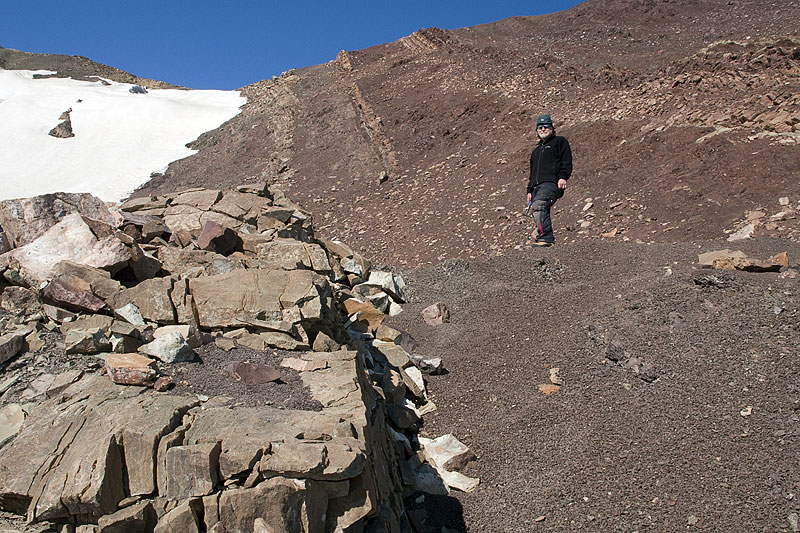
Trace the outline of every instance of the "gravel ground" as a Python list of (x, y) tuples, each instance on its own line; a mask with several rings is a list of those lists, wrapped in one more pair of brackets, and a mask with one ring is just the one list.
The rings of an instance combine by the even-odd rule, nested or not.
[[(704, 270), (695, 265), (698, 253), (732, 246), (726, 242), (642, 245), (596, 242), (517, 252), (489, 260), (449, 260), (435, 267), (405, 272), (412, 300), (390, 324), (410, 331), (419, 344), (418, 353), (443, 358), (449, 374), (428, 378), (430, 393), (439, 410), (426, 416), (424, 431), (433, 437), (450, 432), (472, 448), (479, 457), (464, 473), (481, 478), (481, 485), (473, 493), (453, 493), (450, 497), (424, 498), (431, 532), (444, 526), (470, 532), (550, 531), (670, 531), (695, 530), (732, 532), (791, 531), (790, 515), (800, 512), (800, 397), (798, 335), (798, 279), (782, 279), (779, 274)], [(764, 258), (785, 250), (796, 265), (800, 245), (790, 241), (758, 240), (738, 246), (752, 256)], [(438, 300), (448, 305), (451, 322), (434, 328), (423, 323), (418, 311)], [(565, 383), (557, 393), (547, 396), (538, 390), (556, 366)]]

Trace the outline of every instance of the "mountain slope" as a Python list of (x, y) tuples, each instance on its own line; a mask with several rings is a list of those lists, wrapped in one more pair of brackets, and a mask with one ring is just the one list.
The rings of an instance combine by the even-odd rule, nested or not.
[[(800, 195), (798, 140), (800, 105), (800, 37), (794, 21), (800, 18), (799, 2), (739, 1), (690, 1), (596, 0), (567, 11), (540, 17), (519, 17), (451, 32), (430, 28), (388, 44), (340, 55), (334, 62), (295, 71), (242, 88), (249, 102), (240, 116), (197, 140), (198, 155), (178, 162), (137, 195), (197, 185), (221, 186), (268, 181), (283, 182), (290, 195), (312, 210), (323, 233), (340, 237), (390, 263), (423, 264), (448, 258), (493, 255), (526, 242), (531, 223), (520, 217), (527, 175), (527, 159), (536, 136), (531, 125), (540, 112), (552, 113), (559, 132), (572, 142), (576, 166), (570, 189), (554, 210), (557, 238), (565, 240), (592, 238), (615, 232), (614, 239), (669, 241), (719, 237), (741, 226), (747, 211), (762, 208), (767, 216), (776, 213), (778, 197)], [(797, 236), (796, 223), (759, 231), (766, 235)], [(582, 211), (590, 197), (593, 208)]]

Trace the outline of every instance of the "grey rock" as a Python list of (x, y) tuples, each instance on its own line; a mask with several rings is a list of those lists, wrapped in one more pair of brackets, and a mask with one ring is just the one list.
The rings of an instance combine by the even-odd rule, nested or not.
[(176, 331), (171, 331), (157, 337), (151, 342), (143, 345), (138, 348), (139, 352), (156, 358), (166, 363), (170, 363), (187, 362), (195, 360), (196, 356), (194, 352), (180, 332)]

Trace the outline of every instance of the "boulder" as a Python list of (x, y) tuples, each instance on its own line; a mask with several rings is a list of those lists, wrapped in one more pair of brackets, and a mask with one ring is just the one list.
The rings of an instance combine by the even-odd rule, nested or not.
[(219, 328), (237, 326), (241, 320), (256, 319), (267, 319), (280, 320), (282, 308), (280, 298), (286, 287), (289, 276), (285, 271), (237, 270), (229, 273), (190, 279), (189, 287), (194, 300), (200, 326), (206, 328)]
[(222, 493), (219, 503), (220, 522), (227, 531), (253, 531), (255, 519), (260, 518), (272, 527), (273, 531), (288, 532), (313, 531), (325, 531), (325, 509), (327, 500), (314, 491), (313, 487), (302, 480), (275, 477), (267, 480), (252, 488), (227, 490)]
[(213, 206), (213, 210), (245, 223), (255, 225), (259, 217), (263, 214), (269, 213), (276, 210), (269, 199), (259, 195), (232, 190), (227, 190), (222, 192), (222, 197)]
[(216, 253), (203, 250), (195, 250), (187, 248), (161, 247), (158, 252), (158, 256), (162, 263), (162, 269), (171, 274), (184, 274), (194, 269), (199, 268), (207, 275), (211, 276), (231, 272), (235, 270), (244, 268), (244, 263), (238, 258), (224, 256)]
[(42, 289), (42, 298), (45, 302), (55, 306), (65, 308), (73, 312), (96, 313), (106, 307), (105, 302), (92, 293), (88, 284), (77, 279), (70, 280), (62, 278), (52, 280)]
[(237, 380), (249, 385), (261, 384), (279, 380), (281, 376), (280, 372), (273, 367), (261, 364), (237, 361), (225, 367), (224, 372), (232, 376)]
[(170, 278), (154, 278), (142, 282), (135, 286), (121, 291), (109, 300), (109, 304), (115, 311), (122, 308), (129, 303), (133, 303), (139, 311), (144, 319), (161, 324), (174, 324), (176, 320), (176, 312), (171, 297), (174, 279)]
[(723, 249), (703, 253), (698, 255), (698, 265), (705, 267), (713, 267), (714, 260), (721, 258), (728, 258), (732, 259), (739, 258), (745, 258), (746, 254), (740, 250), (732, 251), (728, 249)]
[(469, 462), (477, 459), (476, 455), (465, 445), (451, 434), (447, 434), (434, 439), (430, 439), (422, 437), (418, 438), (420, 444), (423, 448), (426, 460), (439, 470), (462, 470)]
[(72, 214), (67, 216), (32, 242), (9, 252), (10, 260), (10, 268), (17, 270), (22, 278), (31, 286), (36, 286), (52, 278), (56, 265), (65, 260), (100, 268), (114, 273), (126, 266), (131, 258), (129, 248), (114, 234), (98, 240), (87, 222), (79, 214)]
[(126, 507), (114, 513), (100, 517), (98, 521), (98, 526), (97, 533), (126, 533), (136, 531), (152, 531), (157, 522), (158, 517), (151, 501), (142, 501), (127, 507)]
[(120, 283), (112, 278), (109, 272), (88, 265), (67, 261), (62, 261), (55, 265), (53, 273), (53, 279), (65, 281), (68, 284), (84, 288), (88, 287), (89, 291), (96, 296), (104, 300), (109, 298), (121, 290), (122, 287)]
[(65, 338), (65, 352), (68, 354), (95, 354), (109, 351), (111, 346), (102, 329), (98, 328), (89, 329), (73, 328), (68, 331)]
[(171, 499), (179, 500), (191, 496), (203, 496), (211, 493), (219, 481), (219, 467), (218, 463), (221, 450), (220, 442), (177, 446), (168, 449), (166, 453), (167, 482), (166, 491), (166, 496)]
[(58, 192), (25, 199), (5, 200), (0, 202), (0, 224), (11, 248), (16, 248), (31, 243), (68, 215), (75, 213), (109, 224), (113, 224), (113, 218), (105, 203), (101, 200), (89, 194), (83, 193), (78, 194)]
[(225, 227), (214, 221), (208, 221), (205, 224), (197, 240), (197, 246), (201, 249), (215, 252), (223, 255), (227, 255), (233, 252), (236, 248), (241, 246), (241, 241), (238, 237), (235, 231)]
[(161, 517), (158, 522), (153, 533), (198, 533), (201, 531), (203, 511), (202, 499), (198, 498), (192, 498), (182, 502)]
[(0, 364), (4, 363), (27, 349), (26, 337), (33, 331), (33, 328), (28, 327), (0, 335)]

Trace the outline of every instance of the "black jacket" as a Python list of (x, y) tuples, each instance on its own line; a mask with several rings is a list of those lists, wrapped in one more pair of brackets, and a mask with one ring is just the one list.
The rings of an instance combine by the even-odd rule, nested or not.
[(530, 159), (530, 174), (527, 192), (531, 194), (538, 183), (546, 182), (557, 183), (559, 179), (568, 180), (573, 170), (571, 149), (567, 139), (561, 136), (551, 135), (548, 139), (539, 142), (532, 152)]

